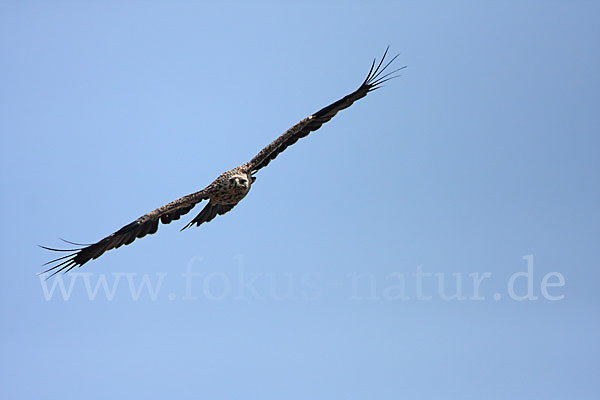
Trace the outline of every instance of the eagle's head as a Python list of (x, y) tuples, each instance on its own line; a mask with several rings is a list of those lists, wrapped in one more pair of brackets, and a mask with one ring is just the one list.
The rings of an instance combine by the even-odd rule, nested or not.
[(254, 179), (253, 178), (246, 175), (235, 175), (231, 177), (230, 177), (229, 181), (232, 187), (237, 190), (241, 191), (245, 191), (249, 190), (251, 183)]

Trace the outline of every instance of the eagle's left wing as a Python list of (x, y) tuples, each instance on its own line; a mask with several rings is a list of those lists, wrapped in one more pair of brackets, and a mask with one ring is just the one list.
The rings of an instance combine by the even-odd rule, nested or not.
[[(207, 188), (202, 190), (180, 198), (154, 210), (140, 217), (134, 221), (124, 226), (117, 231), (95, 243), (87, 245), (82, 245), (83, 247), (69, 250), (52, 248), (44, 246), (39, 246), (48, 250), (69, 253), (66, 255), (50, 261), (43, 265), (56, 264), (39, 274), (44, 274), (49, 273), (48, 278), (60, 272), (67, 272), (76, 267), (80, 267), (89, 261), (97, 258), (107, 251), (131, 244), (135, 239), (156, 233), (159, 227), (159, 223), (168, 224), (174, 220), (178, 220), (181, 216), (186, 214), (198, 203), (209, 198), (209, 190)], [(67, 242), (73, 244), (78, 244), (76, 243)]]
[(396, 55), (382, 67), (384, 61), (387, 54), (388, 48), (379, 62), (375, 68), (376, 59), (373, 62), (371, 68), (366, 78), (357, 90), (300, 121), (264, 148), (251, 160), (245, 166), (247, 171), (253, 173), (266, 166), (289, 146), (295, 143), (301, 138), (318, 129), (325, 123), (332, 119), (338, 112), (350, 106), (356, 101), (364, 97), (370, 92), (379, 88), (381, 84), (397, 76), (390, 76), (406, 67), (402, 67), (384, 74), (386, 68), (399, 56)]

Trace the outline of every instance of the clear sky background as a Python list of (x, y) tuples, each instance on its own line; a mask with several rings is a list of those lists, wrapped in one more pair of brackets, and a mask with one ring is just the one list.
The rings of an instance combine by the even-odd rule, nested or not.
[[(0, 3), (0, 109), (2, 196), (0, 318), (0, 398), (9, 399), (205, 398), (220, 399), (597, 399), (600, 394), (600, 320), (598, 316), (600, 268), (600, 138), (600, 5), (590, 1), (450, 2), (347, 2), (257, 3), (4, 1)], [(207, 185), (220, 173), (246, 161), (295, 122), (355, 89), (388, 44), (406, 69), (401, 76), (344, 111), (261, 170), (249, 196), (230, 213), (198, 228), (178, 232), (201, 208), (132, 245), (105, 254), (73, 274), (42, 284), (36, 274), (53, 255), (36, 245), (65, 246), (59, 239), (95, 242), (148, 211)], [(473, 277), (482, 278), (478, 296), (474, 293)], [(461, 289), (461, 298), (447, 299)]]

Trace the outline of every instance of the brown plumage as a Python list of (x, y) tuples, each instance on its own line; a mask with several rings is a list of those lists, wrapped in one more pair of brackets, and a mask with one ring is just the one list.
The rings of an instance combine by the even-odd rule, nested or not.
[(405, 67), (384, 73), (386, 69), (398, 56), (397, 54), (383, 66), (387, 50), (378, 64), (375, 59), (366, 78), (357, 90), (300, 121), (260, 151), (256, 156), (246, 163), (223, 173), (204, 189), (178, 199), (146, 214), (96, 243), (69, 250), (40, 247), (49, 250), (69, 253), (45, 264), (56, 264), (41, 273), (50, 273), (50, 277), (61, 271), (67, 272), (101, 256), (106, 251), (130, 244), (136, 239), (156, 232), (160, 223), (168, 224), (186, 214), (197, 204), (204, 200), (210, 200), (199, 214), (186, 225), (182, 230), (195, 224), (198, 226), (228, 212), (245, 197), (255, 179), (254, 174), (267, 165), (288, 147), (329, 121), (340, 111), (350, 106), (356, 101), (364, 97), (370, 92), (377, 89), (387, 80), (395, 78), (394, 74)]

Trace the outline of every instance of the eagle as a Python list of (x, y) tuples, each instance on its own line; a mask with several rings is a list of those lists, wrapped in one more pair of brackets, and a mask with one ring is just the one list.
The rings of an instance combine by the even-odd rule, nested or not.
[(60, 272), (66, 273), (76, 267), (80, 267), (90, 261), (96, 259), (109, 250), (130, 244), (137, 238), (156, 233), (160, 223), (167, 224), (179, 219), (201, 202), (207, 200), (208, 202), (200, 212), (180, 230), (183, 230), (194, 225), (198, 226), (230, 211), (247, 195), (256, 179), (255, 174), (266, 166), (287, 148), (310, 133), (319, 129), (322, 125), (330, 120), (340, 111), (349, 107), (356, 101), (364, 97), (370, 92), (382, 87), (383, 83), (400, 75), (394, 75), (407, 66), (405, 66), (386, 72), (387, 68), (397, 59), (399, 53), (385, 63), (389, 45), (379, 62), (375, 58), (366, 77), (359, 87), (351, 93), (298, 122), (264, 148), (248, 162), (222, 173), (204, 189), (180, 198), (147, 213), (108, 236), (95, 243), (87, 245), (65, 241), (73, 245), (82, 246), (74, 249), (62, 249), (40, 246), (44, 249), (68, 254), (45, 263), (44, 266), (52, 265), (40, 274), (48, 274), (47, 279)]

